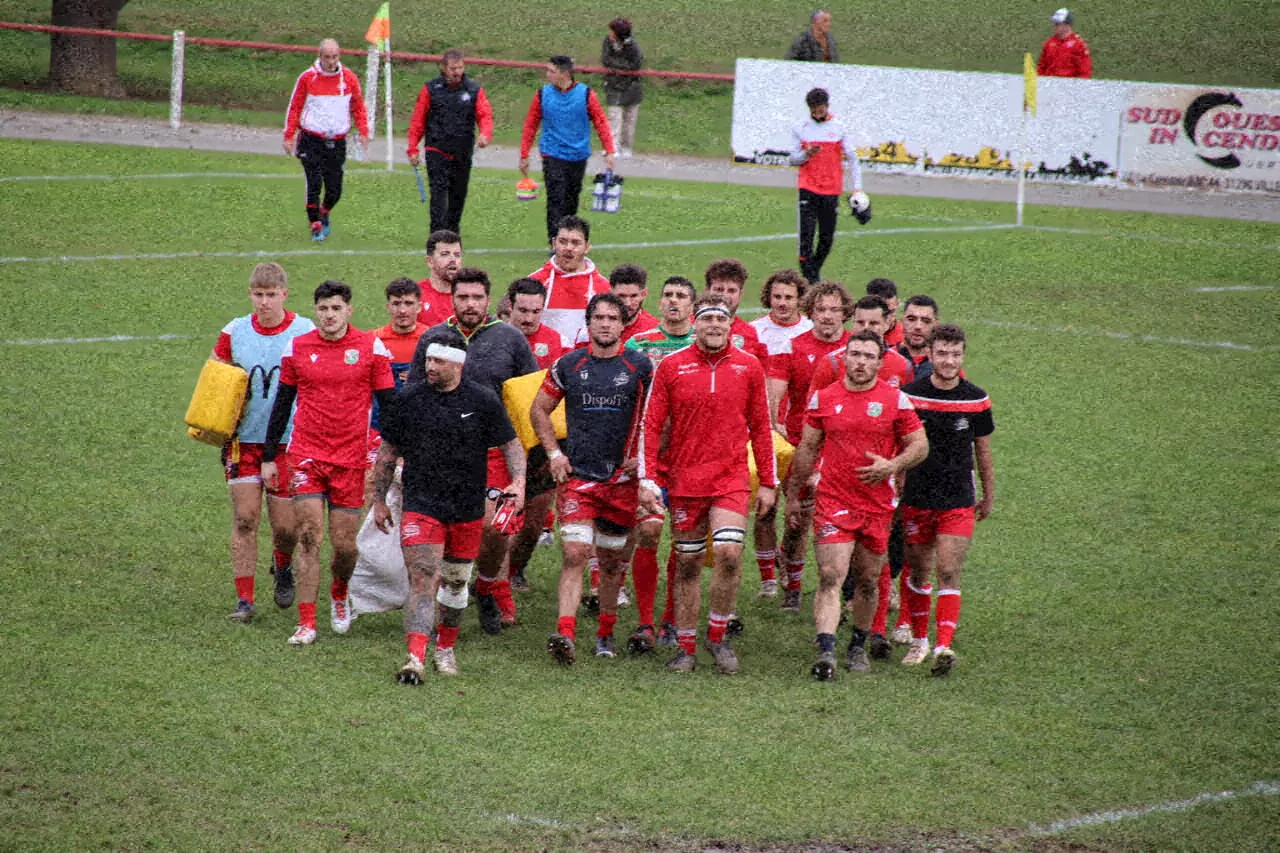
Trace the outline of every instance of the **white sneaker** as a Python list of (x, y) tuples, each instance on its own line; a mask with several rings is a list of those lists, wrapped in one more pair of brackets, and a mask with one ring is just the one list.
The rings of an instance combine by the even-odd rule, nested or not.
[(304, 626), (299, 626), (294, 634), (288, 639), (288, 643), (295, 646), (302, 646), (316, 643), (317, 634), (316, 629)]
[(411, 685), (418, 685), (422, 683), (425, 673), (425, 666), (423, 661), (415, 655), (409, 653), (406, 661), (397, 674), (397, 681), (402, 684)]
[(621, 159), (632, 159), (633, 153), (630, 149), (622, 148), (619, 155)]
[(944, 646), (938, 646), (934, 651), (931, 671), (931, 675), (936, 676), (945, 676), (950, 672), (957, 662), (957, 655), (950, 647)]
[(625, 587), (620, 587), (619, 590), (617, 600), (617, 607), (621, 608), (629, 606), (631, 603), (631, 599)]
[(351, 607), (349, 598), (343, 599), (331, 598), (331, 622), (332, 630), (338, 634), (346, 634), (350, 629), (351, 625), (355, 618), (354, 613)]
[(891, 638), (894, 644), (899, 645), (907, 645), (911, 643), (913, 639), (911, 627), (909, 623), (904, 623), (895, 627)]
[(775, 578), (774, 580), (762, 580), (759, 592), (757, 598), (775, 598), (778, 594), (778, 582)]
[(553, 547), (555, 543), (553, 530), (544, 528), (537, 541), (536, 545), (539, 547)]
[(433, 659), (433, 667), (439, 674), (447, 676), (456, 676), (460, 673), (456, 660), (455, 651), (453, 647), (442, 649), (437, 647), (434, 652)]
[(923, 638), (911, 640), (910, 648), (902, 660), (902, 665), (919, 665), (925, 660), (929, 653), (929, 643), (927, 639)]

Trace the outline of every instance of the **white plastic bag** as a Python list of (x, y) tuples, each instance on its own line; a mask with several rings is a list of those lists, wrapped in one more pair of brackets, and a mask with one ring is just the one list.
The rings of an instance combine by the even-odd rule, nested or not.
[(394, 525), (389, 533), (383, 533), (374, 523), (372, 511), (368, 513), (357, 536), (358, 558), (349, 586), (350, 603), (356, 614), (383, 612), (403, 608), (409, 593), (409, 584), (400, 541), (400, 524), (402, 513), (402, 489), (398, 476), (388, 490), (387, 501)]

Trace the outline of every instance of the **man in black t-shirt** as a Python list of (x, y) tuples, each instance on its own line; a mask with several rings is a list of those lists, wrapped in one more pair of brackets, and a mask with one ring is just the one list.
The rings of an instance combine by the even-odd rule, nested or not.
[[(563, 557), (559, 587), (559, 617), (547, 649), (559, 663), (572, 664), (575, 658), (576, 614), (581, 600), (584, 568), (594, 546), (601, 570), (599, 623), (595, 647), (596, 657), (616, 657), (613, 629), (616, 623), (618, 591), (623, 578), (620, 561), (636, 518), (638, 504), (635, 447), (645, 393), (653, 369), (651, 360), (639, 351), (623, 349), (622, 339), (627, 307), (613, 293), (594, 296), (585, 309), (589, 346), (566, 353), (552, 365), (531, 407), (531, 420), (548, 457), (552, 476), (560, 486), (558, 508)], [(567, 424), (566, 453), (560, 449), (550, 415), (563, 399)], [(652, 649), (654, 636), (652, 625), (647, 625), (647, 648)]]
[(499, 397), (491, 390), (461, 377), (467, 349), (463, 335), (445, 325), (424, 332), (420, 342), (425, 362), (425, 382), (410, 384), (397, 393), (383, 415), (382, 442), (375, 465), (373, 514), (376, 525), (388, 533), (392, 516), (384, 498), (395, 474), (396, 458), (402, 457), (403, 510), (401, 541), (411, 589), (403, 611), (409, 657), (397, 675), (401, 684), (421, 683), (427, 644), (435, 622), (434, 594), (441, 607), (433, 664), (441, 674), (457, 675), (454, 646), (468, 595), (467, 586), (480, 545), (486, 506), (486, 483), (489, 447), (499, 447), (511, 475), (510, 496), (517, 514), (522, 508), (525, 488), (525, 455)]
[[(923, 662), (929, 651), (928, 628), (932, 589), (929, 582), (936, 565), (939, 586), (936, 617), (937, 633), (932, 668), (933, 675), (947, 675), (957, 660), (951, 646), (960, 610), (959, 578), (976, 523), (989, 515), (993, 507), (995, 482), (989, 439), (995, 428), (987, 392), (962, 377), (965, 343), (964, 331), (951, 323), (934, 326), (928, 347), (932, 373), (903, 387), (926, 429), (930, 451), (926, 460), (908, 474), (901, 503), (910, 573), (905, 604), (909, 608), (912, 640), (903, 664), (915, 665)], [(980, 500), (976, 494), (974, 480), (975, 461), (982, 491)]]

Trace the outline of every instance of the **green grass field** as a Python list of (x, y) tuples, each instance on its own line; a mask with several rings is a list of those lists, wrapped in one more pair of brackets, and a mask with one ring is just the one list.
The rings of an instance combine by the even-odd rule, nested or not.
[[(1080, 32), (1090, 41), (1097, 77), (1210, 85), (1275, 87), (1280, 49), (1280, 5), (1264, 0), (1220, 0), (1209, 18), (1202, 3), (1175, 0), (1156, 6), (1087, 1), (1072, 5)], [(845, 63), (1019, 73), (1024, 51), (1036, 55), (1049, 32), (1050, 4), (979, 2), (958, 4), (907, 0), (874, 7), (851, 2), (828, 4)], [(587, 3), (537, 2), (521, 4), (517, 12), (503, 0), (476, 0), (454, 14), (433, 14), (418, 4), (392, 3), (393, 47), (400, 51), (435, 54), (456, 46), (477, 57), (541, 62), (552, 52), (568, 53), (585, 65), (597, 65), (605, 27), (616, 12)], [(634, 0), (626, 9), (651, 69), (732, 74), (736, 57), (781, 58), (795, 35), (807, 24), (807, 8), (776, 0), (751, 3), (748, 9), (725, 1), (694, 3), (689, 0)], [(353, 4), (347, 0), (315, 0), (301, 16), (295, 7), (266, 0), (204, 0), (197, 11), (181, 0), (133, 0), (121, 11), (120, 29), (165, 34), (181, 28), (187, 35), (293, 44), (312, 44), (329, 35), (349, 47), (364, 48), (363, 36), (379, 3)], [(51, 95), (38, 90), (48, 71), (48, 37), (0, 30), (0, 86), (0, 103), (29, 108), (167, 116), (171, 58), (166, 43), (120, 42), (119, 73), (131, 94), (145, 100), (121, 103)], [(190, 47), (187, 54), (186, 119), (280, 124), (292, 84), (309, 59), (303, 55)], [(639, 150), (728, 156), (733, 87), (719, 82), (651, 82), (641, 114), (637, 142)], [(514, 143), (540, 73), (474, 67), (494, 104), (498, 142)], [(397, 66), (394, 86), (395, 122), (403, 136), (419, 86), (437, 69), (408, 63)], [(0, 0), (0, 20), (49, 23), (49, 0)], [(363, 60), (350, 63), (363, 74)]]
[[(487, 638), (469, 613), (458, 648), (463, 677), (410, 690), (392, 683), (404, 649), (398, 613), (362, 617), (347, 637), (332, 636), (322, 615), (320, 643), (303, 651), (286, 646), (295, 614), (272, 609), (265, 570), (259, 583), (260, 615), (250, 627), (232, 625), (226, 492), (215, 450), (187, 439), (181, 420), (200, 367), (225, 321), (249, 310), (245, 287), (254, 262), (278, 258), (292, 275), (291, 308), (306, 313), (315, 283), (337, 277), (355, 288), (357, 326), (385, 323), (380, 289), (393, 276), (421, 276), (426, 215), (409, 174), (353, 171), (328, 244), (307, 241), (297, 164), (275, 158), (0, 141), (0, 291), (4, 296), (0, 487), (11, 509), (0, 521), (0, 573), (8, 593), (0, 621), (0, 849), (800, 850), (1273, 850), (1280, 845), (1280, 722), (1274, 587), (1280, 306), (1274, 274), (1280, 226), (1064, 209), (1029, 209), (1026, 229), (956, 230), (1013, 221), (1009, 205), (878, 197), (874, 223), (860, 230), (846, 217), (825, 274), (855, 285), (886, 274), (907, 294), (928, 291), (971, 336), (967, 372), (995, 401), (996, 514), (980, 528), (966, 569), (957, 672), (944, 681), (889, 663), (866, 678), (810, 681), (812, 623), (754, 599), (753, 565), (744, 571), (742, 676), (722, 679), (707, 666), (683, 680), (662, 672), (661, 657), (555, 667), (546, 655), (558, 550), (539, 549), (517, 629)], [(606, 270), (624, 261), (698, 280), (710, 259), (732, 254), (752, 270), (751, 299), (768, 271), (791, 263), (794, 191), (629, 181), (623, 215), (594, 218), (593, 257)], [(467, 216), (467, 258), (502, 284), (540, 265), (542, 208), (510, 199), (511, 174), (477, 172)]]

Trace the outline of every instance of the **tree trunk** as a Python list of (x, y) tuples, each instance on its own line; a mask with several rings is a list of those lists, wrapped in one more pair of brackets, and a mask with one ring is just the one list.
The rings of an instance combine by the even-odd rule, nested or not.
[[(74, 36), (54, 33), (50, 35), (51, 42), (49, 84), (55, 90), (100, 97), (122, 97), (126, 94), (117, 74), (116, 53), (116, 38)], [(116, 29), (119, 11), (129, 0), (52, 0), (52, 24), (56, 26), (79, 27), (97, 29)]]

